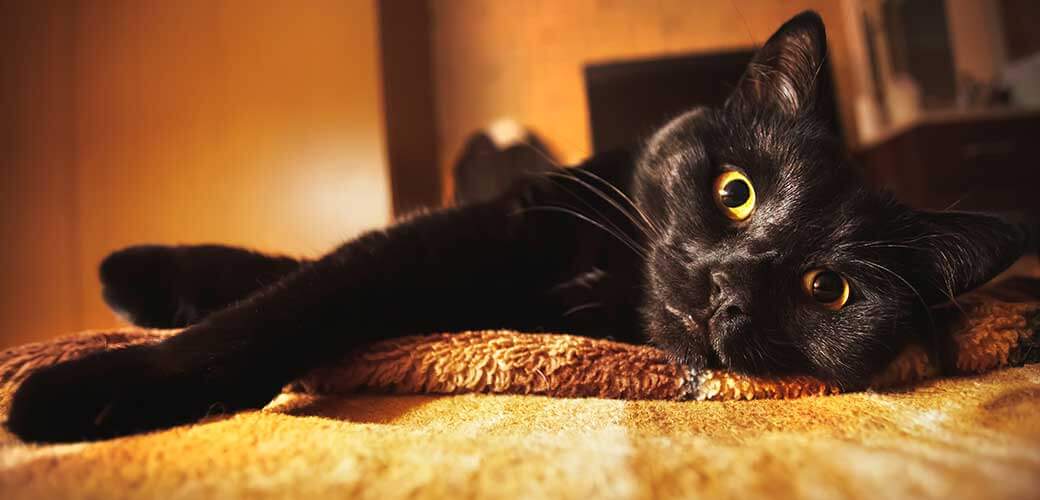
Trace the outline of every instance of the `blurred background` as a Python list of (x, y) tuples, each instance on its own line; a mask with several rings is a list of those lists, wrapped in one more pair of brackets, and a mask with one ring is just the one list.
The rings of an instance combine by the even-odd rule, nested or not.
[(689, 106), (717, 104), (731, 88), (753, 50), (787, 19), (803, 9), (817, 9), (827, 24), (830, 48), (826, 84), (833, 88), (835, 117), (854, 157), (873, 181), (890, 187), (908, 202), (923, 207), (1040, 211), (1040, 196), (1035, 195), (1040, 113), (1040, 2), (1029, 0), (529, 0), (521, 3), (484, 0), (313, 0), (290, 2), (259, 0), (35, 0), (0, 0), (0, 259), (0, 348), (80, 330), (120, 324), (101, 301), (95, 266), (108, 252), (133, 243), (223, 243), (300, 256), (317, 256), (364, 230), (387, 224), (396, 215), (451, 199), (451, 167), (472, 133), (506, 117), (534, 131), (558, 160), (572, 164), (596, 151), (634, 144), (663, 120)]

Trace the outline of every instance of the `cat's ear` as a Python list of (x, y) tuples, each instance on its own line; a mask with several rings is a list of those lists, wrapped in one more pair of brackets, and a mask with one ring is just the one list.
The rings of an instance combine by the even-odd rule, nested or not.
[(915, 211), (912, 216), (915, 234), (904, 237), (902, 245), (906, 248), (915, 250), (908, 278), (913, 282), (922, 299), (930, 306), (944, 303), (987, 282), (1015, 262), (1032, 244), (1031, 232), (1024, 226), (996, 216), (964, 212), (927, 212)]
[(823, 88), (826, 53), (826, 35), (824, 25), (819, 15), (812, 11), (805, 11), (788, 21), (757, 51), (734, 91), (727, 100), (726, 106), (744, 109), (768, 108), (793, 117), (805, 113), (824, 112), (823, 108), (828, 105), (826, 96), (820, 95), (827, 90)]

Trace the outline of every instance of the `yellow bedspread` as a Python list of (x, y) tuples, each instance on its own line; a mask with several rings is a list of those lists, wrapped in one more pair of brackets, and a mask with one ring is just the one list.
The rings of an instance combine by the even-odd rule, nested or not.
[[(660, 351), (559, 335), (536, 336), (502, 332), (395, 340), (354, 353), (340, 365), (316, 371), (263, 409), (154, 433), (94, 443), (40, 446), (23, 444), (6, 432), (0, 433), (0, 498), (504, 498), (688, 498), (700, 496), (746, 498), (750, 496), (832, 498), (1037, 498), (1040, 494), (1040, 365), (1034, 364), (969, 376), (930, 379), (902, 389), (782, 400), (754, 399), (835, 392), (812, 379), (764, 380), (713, 372), (694, 375), (670, 364)], [(1029, 358), (1037, 305), (986, 301), (969, 307), (953, 335), (959, 372), (985, 371)], [(16, 383), (33, 368), (102, 348), (160, 340), (170, 332), (128, 330), (82, 334), (53, 342), (23, 346), (0, 353), (0, 411), (5, 412)], [(921, 350), (910, 351), (876, 384), (880, 387), (900, 386), (935, 373), (935, 364)], [(409, 395), (347, 394), (355, 390), (410, 392), (504, 392), (513, 394)], [(673, 401), (685, 397), (722, 401)]]

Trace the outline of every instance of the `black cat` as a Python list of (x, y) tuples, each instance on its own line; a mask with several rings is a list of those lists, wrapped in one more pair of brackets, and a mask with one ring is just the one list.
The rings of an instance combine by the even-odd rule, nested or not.
[(7, 427), (27, 441), (63, 441), (104, 438), (191, 422), (210, 412), (262, 407), (289, 381), (363, 343), (405, 335), (484, 328), (563, 331), (636, 342), (648, 339), (692, 368), (721, 367), (757, 374), (809, 373), (853, 389), (862, 388), (909, 340), (929, 333), (929, 308), (982, 283), (1012, 263), (1024, 250), (1027, 235), (1017, 226), (983, 214), (918, 212), (863, 187), (824, 115), (816, 81), (825, 56), (825, 29), (816, 13), (803, 13), (782, 26), (756, 55), (729, 100), (719, 109), (694, 109), (673, 120), (649, 138), (637, 159), (624, 152), (595, 156), (577, 167), (529, 176), (498, 196), (420, 215), (355, 239), (316, 261), (301, 262), (222, 247), (135, 247), (113, 254), (100, 266), (108, 300), (140, 325), (191, 327), (162, 343), (100, 353), (30, 375), (14, 396)]

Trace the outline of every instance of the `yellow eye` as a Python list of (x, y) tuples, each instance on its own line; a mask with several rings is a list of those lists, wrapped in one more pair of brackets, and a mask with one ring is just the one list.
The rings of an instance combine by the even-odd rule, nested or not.
[(756, 201), (755, 192), (749, 179), (741, 172), (734, 170), (729, 170), (716, 177), (714, 184), (714, 197), (717, 205), (728, 218), (735, 221), (742, 221), (748, 218), (754, 209)]
[(803, 275), (802, 281), (803, 289), (807, 295), (826, 308), (835, 311), (839, 310), (847, 303), (850, 296), (850, 287), (848, 282), (842, 275), (830, 270), (821, 268), (809, 271)]

